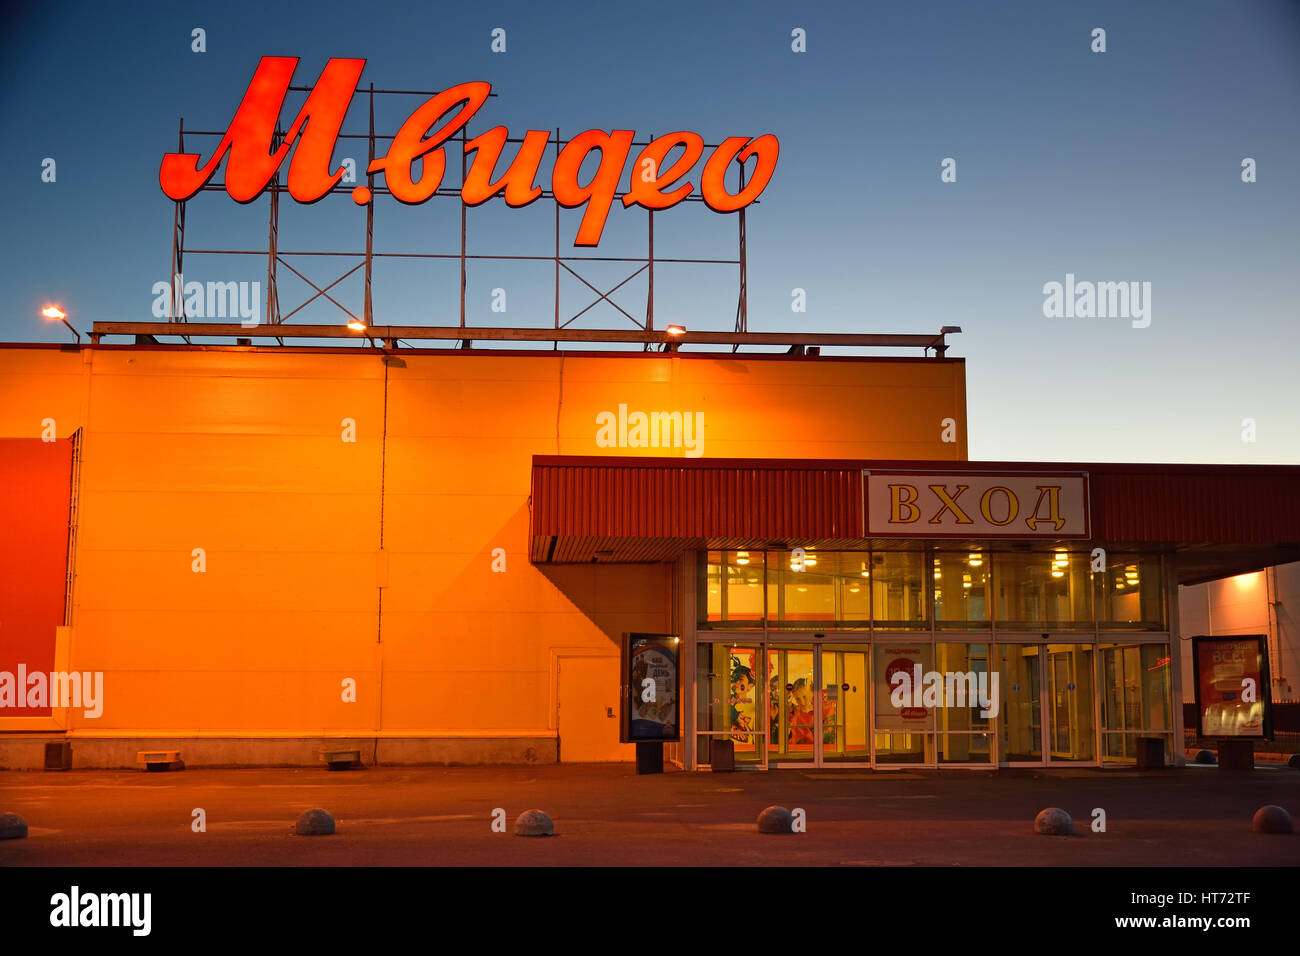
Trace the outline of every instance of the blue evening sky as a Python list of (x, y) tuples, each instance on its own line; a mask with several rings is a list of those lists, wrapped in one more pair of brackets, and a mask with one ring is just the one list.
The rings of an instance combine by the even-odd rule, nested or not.
[[(469, 128), (634, 129), (643, 134), (693, 129), (708, 139), (775, 132), (783, 148), (773, 181), (748, 216), (749, 329), (926, 333), (958, 324), (951, 354), (967, 357), (971, 457), (984, 459), (1249, 462), (1300, 462), (1300, 5), (1292, 0), (1093, 2), (862, 2), (257, 3), (239, 2), (48, 3), (4, 9), (0, 173), (11, 197), (0, 227), (0, 341), (52, 341), (71, 336), (36, 316), (46, 301), (60, 302), (83, 333), (94, 320), (153, 321), (154, 283), (167, 280), (173, 206), (157, 186), (159, 158), (175, 146), (179, 117), (191, 128), (224, 129), (262, 54), (301, 57), (295, 84), (312, 84), (329, 55), (367, 58), (362, 85), (435, 90), (472, 79), (490, 80), (496, 93)], [(471, 263), (467, 319), (470, 324), (549, 326), (553, 320), (552, 264)], [(375, 323), (456, 325), (458, 270), (453, 262), (382, 260), (375, 268)], [(735, 314), (736, 272), (728, 266), (663, 265), (656, 276), (656, 323), (730, 331)], [(1122, 318), (1044, 318), (1044, 283), (1077, 280), (1151, 283), (1150, 327)], [(408, 208), (381, 197), (376, 208), (376, 249), (457, 252), (459, 212), (454, 198)], [(495, 202), (469, 212), (470, 252), (551, 254), (554, 207), (544, 201), (518, 211)], [(281, 249), (364, 249), (364, 212), (344, 195), (304, 208), (282, 199)], [(190, 247), (266, 248), (267, 199), (244, 206), (210, 192), (189, 203)], [(734, 257), (737, 219), (685, 204), (656, 217), (656, 255)], [(265, 256), (190, 256), (186, 280), (265, 281)], [(598, 255), (642, 255), (645, 211), (614, 209)], [(392, 96), (379, 104), (378, 131), (393, 133), (420, 98)], [(320, 285), (337, 277), (341, 260), (292, 260)], [(311, 290), (281, 268), (281, 307), (287, 313)], [(613, 297), (633, 315), (644, 309), (645, 283), (635, 279)], [(564, 279), (562, 319), (591, 301), (580, 282)], [(583, 274), (604, 288), (636, 267), (597, 263)], [(292, 321), (340, 323), (343, 314), (320, 299)], [(627, 320), (602, 304), (576, 324), (615, 328)], [(336, 287), (341, 302), (360, 310), (359, 274)], [(346, 129), (365, 131), (364, 100), (356, 98)], [(562, 216), (564, 251), (571, 247), (578, 211)], [(363, 148), (342, 140), (334, 157), (354, 156), (364, 166)], [(957, 182), (940, 182), (940, 161), (955, 158)], [(506, 289), (507, 313), (491, 312), (492, 289)], [(792, 29), (806, 30), (807, 53), (791, 51)], [(1241, 182), (1244, 157), (1257, 161), (1257, 182)], [(193, 28), (206, 30), (206, 53), (191, 52)], [(492, 53), (492, 29), (506, 30), (506, 53)], [(1090, 51), (1095, 27), (1106, 29), (1106, 53)], [(43, 159), (56, 160), (56, 182), (41, 182)], [(792, 312), (792, 290), (805, 290), (807, 311)], [(1256, 441), (1241, 440), (1246, 418), (1255, 420)], [(454, 153), (447, 184), (460, 176)]]

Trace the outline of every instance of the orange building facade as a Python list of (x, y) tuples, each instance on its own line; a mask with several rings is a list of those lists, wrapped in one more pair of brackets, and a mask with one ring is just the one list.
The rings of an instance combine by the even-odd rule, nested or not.
[[(513, 762), (632, 759), (632, 745), (617, 743), (619, 639), (625, 631), (694, 634), (706, 548), (609, 560), (597, 556), (563, 563), (531, 554), (530, 526), (535, 456), (680, 459), (918, 460), (961, 463), (967, 456), (963, 360), (666, 353), (449, 351), (152, 346), (0, 346), (0, 458), (11, 495), (2, 551), (7, 574), (0, 613), (0, 671), (69, 671), (101, 683), (92, 707), (35, 698), (0, 707), (0, 767), (39, 767), (47, 742), (70, 741), (73, 767), (134, 767), (139, 750), (176, 749), (189, 766), (314, 765), (322, 750), (354, 748), (378, 763)], [(693, 743), (670, 754), (688, 766), (700, 765)], [(683, 694), (698, 696), (692, 667)]]

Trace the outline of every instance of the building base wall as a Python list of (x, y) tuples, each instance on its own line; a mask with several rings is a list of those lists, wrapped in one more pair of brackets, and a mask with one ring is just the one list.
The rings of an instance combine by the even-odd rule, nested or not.
[(322, 767), (321, 750), (360, 750), (362, 765), (457, 765), (558, 763), (558, 739), (554, 736), (392, 737), (165, 737), (80, 737), (50, 734), (0, 735), (0, 770), (43, 770), (46, 743), (68, 741), (71, 745), (71, 769), (138, 769), (137, 752), (148, 750), (178, 750), (186, 768)]

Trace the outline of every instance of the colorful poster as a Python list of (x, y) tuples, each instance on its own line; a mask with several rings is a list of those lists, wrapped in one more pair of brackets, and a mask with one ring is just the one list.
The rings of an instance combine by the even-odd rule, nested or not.
[(1265, 636), (1260, 634), (1228, 637), (1197, 636), (1193, 638), (1193, 649), (1199, 733), (1203, 737), (1271, 739), (1271, 699)]
[(757, 655), (756, 649), (735, 647), (729, 650), (729, 662), (727, 711), (730, 729), (737, 732), (731, 738), (735, 744), (735, 752), (756, 750), (755, 732), (758, 732), (757, 697), (755, 670)]
[(680, 739), (678, 710), (679, 690), (678, 654), (679, 640), (675, 635), (624, 634), (623, 662), (627, 682), (624, 700), (623, 742), (671, 741)]

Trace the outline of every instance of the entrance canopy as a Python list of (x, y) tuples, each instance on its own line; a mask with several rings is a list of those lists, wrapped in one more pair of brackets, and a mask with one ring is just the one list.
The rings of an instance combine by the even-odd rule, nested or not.
[(1011, 549), (1048, 550), (1068, 544), (1169, 553), (1183, 583), (1195, 583), (1300, 560), (1300, 466), (1272, 466), (1008, 462), (638, 458), (585, 456), (537, 456), (533, 457), (529, 555), (533, 563), (635, 563), (669, 561), (688, 550), (785, 549), (796, 547), (845, 550), (923, 548), (929, 545), (961, 549), (998, 542)]

